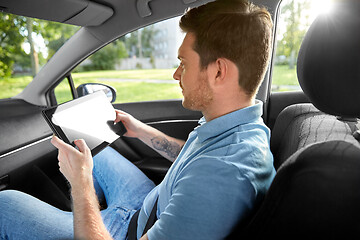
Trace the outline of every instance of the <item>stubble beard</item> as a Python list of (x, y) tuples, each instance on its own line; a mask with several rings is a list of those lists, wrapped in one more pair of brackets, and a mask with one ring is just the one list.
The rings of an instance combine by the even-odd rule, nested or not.
[(186, 95), (184, 91), (184, 98), (182, 103), (184, 108), (191, 110), (198, 111), (205, 111), (211, 103), (213, 99), (213, 93), (210, 87), (207, 78), (207, 74), (205, 73), (201, 73), (200, 71), (198, 79), (198, 85), (196, 89), (191, 92), (186, 93)]

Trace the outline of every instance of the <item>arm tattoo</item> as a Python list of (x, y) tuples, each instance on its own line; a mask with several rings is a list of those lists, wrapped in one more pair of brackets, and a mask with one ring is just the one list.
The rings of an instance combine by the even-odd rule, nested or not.
[(177, 143), (172, 141), (169, 141), (164, 137), (157, 136), (151, 139), (151, 140), (153, 147), (157, 150), (165, 152), (170, 158), (175, 159), (178, 155), (179, 154), (182, 147), (178, 144)]

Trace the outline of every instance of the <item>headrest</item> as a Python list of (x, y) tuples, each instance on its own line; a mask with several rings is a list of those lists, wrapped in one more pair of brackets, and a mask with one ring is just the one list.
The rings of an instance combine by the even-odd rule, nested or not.
[(319, 110), (332, 115), (351, 118), (360, 117), (360, 1), (356, 0), (343, 0), (336, 3), (331, 13), (319, 15), (312, 24), (306, 34), (301, 46), (298, 57), (297, 68), (297, 74), (300, 85), (304, 92), (311, 101)]

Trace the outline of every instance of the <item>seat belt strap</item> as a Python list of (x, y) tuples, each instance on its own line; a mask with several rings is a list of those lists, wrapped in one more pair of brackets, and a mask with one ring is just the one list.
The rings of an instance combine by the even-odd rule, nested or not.
[(129, 224), (127, 235), (127, 239), (130, 240), (137, 240), (137, 222), (140, 211), (140, 208), (132, 217)]
[[(132, 217), (129, 224), (127, 235), (127, 239), (130, 240), (137, 240), (137, 225), (138, 217), (140, 212), (140, 208)], [(158, 197), (155, 202), (151, 212), (144, 229), (142, 236), (146, 234), (148, 230), (152, 227), (157, 220), (156, 211), (157, 213), (157, 209)]]
[(157, 220), (156, 212), (157, 212), (158, 197), (155, 202), (151, 212), (144, 229), (142, 236), (146, 234), (149, 229), (154, 225)]

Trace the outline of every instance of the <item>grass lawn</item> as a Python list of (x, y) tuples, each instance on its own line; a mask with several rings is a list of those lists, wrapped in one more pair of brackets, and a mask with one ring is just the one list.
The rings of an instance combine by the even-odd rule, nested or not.
[(272, 76), (272, 87), (273, 91), (285, 91), (294, 90), (299, 88), (299, 84), (297, 79), (296, 68), (292, 69), (291, 69), (286, 65), (276, 65), (278, 66), (274, 66)]
[[(133, 81), (113, 81), (113, 79), (136, 79), (159, 80), (171, 80), (175, 69), (144, 69), (146, 70), (100, 71), (93, 71), (89, 72), (73, 73), (73, 77), (76, 86), (85, 83), (94, 82), (100, 82), (114, 87), (117, 91), (117, 103), (124, 102), (131, 102), (152, 100), (171, 99), (181, 98), (182, 96), (178, 83), (174, 79), (174, 83), (156, 83)], [(273, 78), (272, 83), (274, 91), (281, 91), (294, 89), (290, 86), (294, 86), (298, 85), (296, 74), (296, 69), (290, 69), (286, 66), (275, 66), (273, 70)], [(4, 79), (0, 79), (0, 99), (11, 97), (21, 92), (32, 79), (30, 76), (21, 76)], [(72, 99), (67, 80), (66, 80), (56, 88), (55, 93), (59, 103)]]
[[(115, 103), (146, 101), (154, 100), (173, 99), (182, 98), (181, 90), (178, 84), (174, 80), (174, 84), (168, 83), (161, 83), (135, 82), (126, 81), (124, 82), (104, 81), (100, 81), (95, 78), (74, 78), (75, 84), (77, 86), (84, 83), (98, 83), (100, 82), (104, 84), (109, 85), (115, 88), (117, 92), (117, 97)], [(72, 98), (67, 81), (65, 80), (55, 89), (55, 93), (58, 103), (61, 103), (72, 99)]]
[[(94, 71), (88, 72), (76, 73), (72, 74), (76, 87), (84, 83), (102, 83), (114, 87), (117, 92), (117, 98), (115, 103), (133, 102), (154, 100), (173, 99), (181, 98), (182, 96), (180, 88), (177, 81), (170, 83), (154, 83), (134, 81), (135, 82), (127, 81), (113, 81), (113, 79), (134, 79), (157, 80), (173, 80), (172, 75), (175, 69), (147, 69), (143, 70), (103, 71)], [(73, 99), (69, 91), (69, 86), (66, 80), (56, 88), (55, 93), (58, 102), (63, 102)]]
[(14, 96), (20, 93), (28, 84), (32, 79), (32, 77), (30, 76), (23, 76), (19, 77), (15, 77), (3, 79), (0, 79), (0, 99), (7, 98)]
[(97, 71), (93, 71), (77, 73), (73, 73), (73, 78), (76, 79), (82, 79), (103, 78), (107, 78), (112, 79), (110, 78), (131, 79), (144, 79), (167, 80), (173, 80), (172, 76), (175, 70), (176, 69), (145, 69), (139, 70), (135, 69), (137, 70), (120, 70), (122, 71), (115, 70)]

